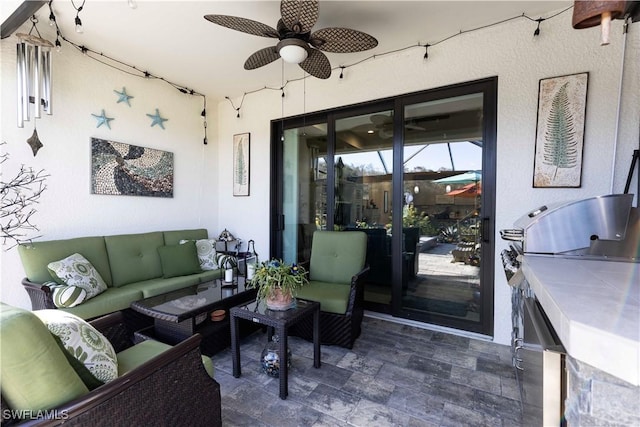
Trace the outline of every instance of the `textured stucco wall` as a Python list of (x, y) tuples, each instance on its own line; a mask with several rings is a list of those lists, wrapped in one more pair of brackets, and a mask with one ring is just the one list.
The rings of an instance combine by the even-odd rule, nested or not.
[[(37, 121), (38, 131), (45, 146), (34, 159), (25, 141), (33, 131), (33, 121), (18, 129), (15, 124), (15, 39), (2, 39), (0, 64), (2, 115), (2, 152), (9, 151), (12, 159), (2, 165), (2, 180), (6, 180), (23, 164), (45, 170), (51, 175), (34, 219), (44, 240), (99, 234), (113, 234), (187, 227), (206, 227), (212, 235), (225, 227), (243, 239), (253, 238), (262, 260), (269, 255), (269, 194), (270, 120), (302, 113), (498, 75), (498, 120), (496, 229), (508, 227), (525, 211), (544, 203), (623, 191), (632, 149), (638, 148), (638, 118), (640, 114), (640, 24), (631, 25), (628, 39), (617, 150), (615, 142), (618, 93), (622, 71), (622, 48), (621, 21), (614, 21), (611, 46), (599, 47), (598, 28), (578, 31), (571, 29), (569, 13), (543, 23), (540, 37), (533, 38), (534, 23), (522, 19), (454, 38), (429, 50), (429, 60), (423, 61), (424, 48), (383, 56), (345, 70), (344, 79), (338, 79), (338, 73), (323, 81), (312, 78), (286, 86), (284, 106), (279, 91), (260, 91), (246, 96), (239, 119), (227, 100), (209, 99), (209, 146), (202, 145), (201, 99), (184, 95), (161, 82), (134, 78), (91, 61), (69, 46), (54, 56), (54, 114)], [(589, 80), (582, 187), (578, 189), (532, 189), (532, 178), (538, 82), (541, 78), (589, 71)], [(175, 152), (174, 199), (90, 195), (90, 140), (92, 136)], [(232, 197), (232, 135), (251, 132), (251, 196)], [(0, 301), (29, 308), (29, 301), (19, 282), (24, 274), (15, 250), (0, 252)], [(511, 329), (509, 291), (497, 256), (495, 267), (495, 341), (508, 344)], [(168, 120), (165, 131), (152, 127), (146, 115), (157, 107)], [(98, 128), (92, 114), (104, 109), (113, 118), (112, 129)], [(124, 87), (134, 97), (131, 108), (117, 103), (113, 90)], [(285, 80), (303, 76), (298, 67), (286, 67)], [(44, 36), (53, 39), (48, 26), (40, 26)], [(332, 55), (332, 66), (340, 65), (340, 55)], [(420, 29), (416, 29), (416, 40), (426, 42)], [(497, 252), (505, 246), (496, 235)], [(260, 81), (246, 91), (264, 87)], [(234, 104), (239, 105), (241, 96), (235, 93)]]
[[(43, 169), (50, 175), (46, 182), (47, 188), (36, 207), (37, 213), (31, 218), (41, 231), (28, 234), (46, 240), (93, 235), (103, 235), (161, 230), (204, 227), (217, 234), (214, 190), (218, 185), (214, 165), (216, 157), (216, 135), (211, 133), (207, 147), (203, 145), (202, 98), (185, 95), (163, 82), (134, 77), (95, 62), (65, 43), (61, 52), (53, 54), (53, 115), (37, 120), (37, 130), (44, 145), (35, 158), (25, 141), (33, 132), (33, 119), (21, 129), (16, 126), (16, 39), (10, 36), (1, 43), (2, 113), (2, 141), (8, 142), (0, 150), (9, 153), (10, 159), (2, 165), (2, 181), (9, 180), (23, 164), (36, 170)], [(174, 197), (170, 198), (94, 195), (90, 194), (90, 137), (95, 137), (167, 151), (174, 152)], [(0, 251), (0, 300), (10, 304), (30, 308), (30, 302), (20, 283), (24, 274), (16, 249)], [(164, 130), (156, 126), (152, 127), (147, 113), (154, 114), (157, 107), (166, 121)], [(108, 117), (114, 117), (109, 130), (105, 125), (98, 128), (92, 113), (99, 115), (103, 108)], [(118, 102), (114, 90), (121, 91), (124, 86), (131, 97), (131, 107)], [(215, 128), (216, 104), (210, 103), (210, 127)], [(41, 25), (40, 30), (47, 39), (55, 40), (48, 25)]]
[[(638, 117), (640, 113), (638, 82), (640, 24), (631, 25), (627, 43), (627, 56), (624, 76), (621, 123), (614, 168), (616, 117), (622, 66), (622, 22), (614, 21), (611, 45), (604, 47), (599, 46), (599, 29), (573, 30), (570, 23), (571, 13), (567, 13), (544, 23), (539, 38), (532, 37), (534, 27), (524, 19), (456, 37), (429, 50), (429, 60), (423, 60), (424, 47), (380, 57), (345, 70), (343, 79), (338, 78), (339, 70), (328, 80), (308, 78), (305, 84), (297, 81), (286, 86), (283, 106), (280, 91), (261, 91), (245, 96), (240, 119), (226, 100), (219, 104), (219, 140), (229, 142), (235, 133), (251, 132), (251, 198), (234, 198), (221, 186), (219, 220), (221, 226), (244, 231), (258, 242), (259, 253), (268, 254), (269, 150), (269, 120), (345, 105), (498, 75), (498, 120), (496, 229), (511, 227), (514, 220), (529, 210), (545, 203), (582, 198), (614, 192), (622, 192), (633, 148), (638, 146)], [(533, 189), (532, 182), (538, 88), (539, 79), (589, 71), (582, 187), (575, 189)], [(500, 261), (496, 256), (495, 269), (495, 341), (509, 344), (511, 327), (509, 293)], [(231, 176), (231, 145), (221, 143), (218, 165), (221, 183)], [(285, 80), (300, 78), (303, 73), (295, 68), (286, 68)], [(506, 246), (496, 234), (496, 251), (500, 251)], [(332, 62), (333, 67), (341, 65), (338, 54)], [(261, 88), (258, 83), (246, 91)], [(233, 101), (239, 105), (240, 96)]]

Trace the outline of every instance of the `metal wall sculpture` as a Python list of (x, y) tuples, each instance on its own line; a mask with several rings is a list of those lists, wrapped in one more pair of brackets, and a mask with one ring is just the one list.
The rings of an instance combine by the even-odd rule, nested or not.
[(51, 101), (52, 89), (51, 81), (52, 73), (52, 62), (51, 49), (54, 45), (47, 40), (30, 34), (16, 33), (19, 40), (17, 47), (17, 124), (19, 128), (24, 127), (24, 121), (29, 121), (31, 117), (30, 103), (34, 104), (33, 118), (41, 118), (41, 107), (47, 115), (52, 115), (52, 105)]

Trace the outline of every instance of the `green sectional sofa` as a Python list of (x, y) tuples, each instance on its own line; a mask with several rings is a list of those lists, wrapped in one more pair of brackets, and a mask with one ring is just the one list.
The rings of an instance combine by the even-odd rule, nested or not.
[(84, 319), (91, 319), (107, 314), (129, 308), (130, 304), (134, 301), (220, 278), (224, 274), (222, 269), (202, 271), (196, 263), (196, 269), (191, 268), (188, 274), (181, 274), (182, 258), (171, 251), (183, 240), (195, 240), (208, 239), (207, 229), (187, 229), (185, 230), (159, 231), (146, 233), (85, 237), (61, 240), (40, 241), (19, 245), (18, 250), (26, 275), (22, 282), (31, 299), (33, 310), (59, 308), (54, 304), (51, 284), (54, 279), (48, 269), (48, 265), (76, 253), (81, 254), (95, 268), (106, 284), (105, 291), (76, 306), (60, 308)]

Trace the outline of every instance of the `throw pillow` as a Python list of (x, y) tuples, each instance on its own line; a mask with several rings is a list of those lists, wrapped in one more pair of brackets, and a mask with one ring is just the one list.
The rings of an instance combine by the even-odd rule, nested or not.
[(56, 343), (61, 350), (64, 354), (67, 360), (71, 366), (78, 375), (87, 388), (91, 391), (100, 386), (104, 384), (103, 382), (94, 377), (92, 373), (88, 370), (86, 366), (72, 355), (64, 346), (60, 338), (51, 332), (51, 336), (55, 339)]
[[(215, 270), (219, 268), (216, 257), (216, 250), (215, 246), (217, 241), (214, 239), (201, 239), (195, 241), (197, 251), (197, 255), (199, 260), (200, 266), (202, 270)], [(182, 240), (178, 243), (183, 244), (188, 242), (191, 240)]]
[(42, 284), (47, 286), (51, 289), (53, 302), (56, 307), (61, 308), (70, 308), (79, 305), (87, 299), (87, 292), (82, 287), (62, 285), (52, 281)]
[(188, 275), (202, 272), (197, 255), (195, 242), (191, 241), (183, 244), (162, 246), (157, 249), (160, 257), (164, 278)]
[(35, 315), (46, 325), (50, 332), (59, 337), (66, 349), (88, 369), (95, 378), (105, 383), (116, 379), (118, 375), (117, 357), (114, 349), (110, 342), (94, 327), (79, 317), (61, 310), (50, 309), (33, 311)]
[(85, 290), (87, 295), (85, 299), (90, 299), (106, 290), (107, 286), (103, 279), (98, 272), (89, 261), (80, 254), (76, 253), (61, 260), (49, 263), (47, 267), (54, 280), (60, 284), (71, 286), (76, 286)]

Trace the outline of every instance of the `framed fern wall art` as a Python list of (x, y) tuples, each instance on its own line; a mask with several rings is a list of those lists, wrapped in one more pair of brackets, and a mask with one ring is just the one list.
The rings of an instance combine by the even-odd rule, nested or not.
[(249, 196), (250, 159), (250, 134), (248, 133), (234, 135), (233, 140), (233, 196)]
[(533, 187), (581, 187), (581, 180), (588, 74), (588, 72), (543, 79), (539, 83), (539, 89), (534, 167)]

